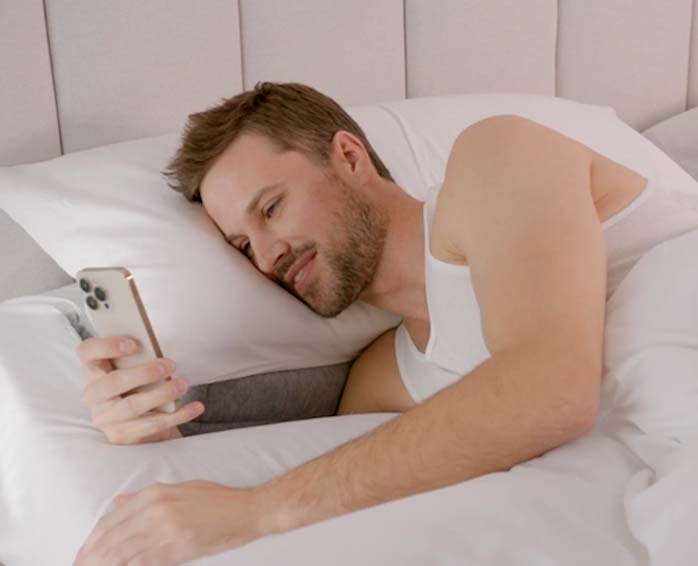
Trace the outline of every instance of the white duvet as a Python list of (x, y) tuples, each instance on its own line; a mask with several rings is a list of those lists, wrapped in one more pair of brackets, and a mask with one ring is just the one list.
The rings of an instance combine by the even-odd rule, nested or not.
[[(471, 564), (481, 566), (546, 565), (672, 566), (698, 563), (698, 260), (698, 230), (660, 245), (640, 260), (608, 301), (602, 413), (595, 430), (578, 440), (509, 470), (358, 511), (281, 535), (264, 538), (235, 550), (190, 562), (197, 565), (394, 565)], [(316, 419), (219, 432), (143, 446), (112, 446), (90, 423), (90, 414), (78, 401), (84, 385), (75, 349), (80, 339), (70, 324), (68, 303), (46, 298), (24, 298), (0, 303), (0, 561), (10, 566), (68, 565), (116, 494), (159, 482), (175, 482), (199, 478), (242, 487), (261, 483), (389, 420), (396, 414), (365, 414)]]

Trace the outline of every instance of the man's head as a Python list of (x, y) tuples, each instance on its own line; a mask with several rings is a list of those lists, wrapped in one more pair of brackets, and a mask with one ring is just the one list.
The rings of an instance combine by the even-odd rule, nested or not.
[[(241, 93), (206, 111), (190, 115), (181, 146), (165, 171), (172, 188), (183, 193), (188, 200), (202, 202), (207, 212), (232, 245), (247, 255), (258, 269), (303, 301), (316, 312), (326, 317), (334, 317), (356, 300), (373, 278), (382, 252), (388, 221), (387, 216), (371, 197), (370, 188), (380, 181), (394, 182), (389, 172), (375, 153), (358, 124), (332, 99), (305, 85), (297, 83), (258, 83), (253, 90)], [(294, 281), (293, 273), (310, 258), (300, 281)]]

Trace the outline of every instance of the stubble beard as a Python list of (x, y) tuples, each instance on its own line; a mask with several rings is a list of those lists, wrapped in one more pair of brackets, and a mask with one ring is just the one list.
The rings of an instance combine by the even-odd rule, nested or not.
[(318, 257), (326, 257), (329, 268), (330, 281), (319, 287), (319, 281), (315, 280), (308, 288), (301, 299), (316, 313), (326, 318), (332, 318), (337, 316), (354, 302), (374, 278), (384, 247), (388, 224), (387, 216), (377, 209), (365, 198), (337, 178), (336, 182), (343, 186), (341, 203), (333, 213), (337, 230), (331, 234), (328, 246), (318, 245)]

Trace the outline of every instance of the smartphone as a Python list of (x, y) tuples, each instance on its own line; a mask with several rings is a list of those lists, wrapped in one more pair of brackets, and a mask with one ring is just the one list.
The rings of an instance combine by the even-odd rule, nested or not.
[[(76, 279), (83, 293), (84, 300), (82, 304), (85, 315), (90, 322), (97, 336), (102, 338), (119, 335), (130, 336), (138, 340), (141, 347), (137, 353), (112, 359), (113, 364), (118, 370), (146, 363), (163, 356), (143, 303), (138, 292), (133, 275), (125, 267), (93, 267), (80, 270), (76, 275)], [(158, 412), (173, 413), (176, 409), (175, 401), (170, 401), (153, 409)], [(161, 384), (150, 383), (130, 390), (128, 394), (150, 391)], [(166, 380), (172, 379), (169, 375)]]

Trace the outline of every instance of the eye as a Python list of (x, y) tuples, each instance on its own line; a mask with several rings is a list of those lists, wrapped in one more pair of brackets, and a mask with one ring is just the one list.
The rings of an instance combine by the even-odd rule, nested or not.
[(248, 253), (251, 248), (249, 244), (249, 242), (245, 242), (240, 248), (240, 249), (244, 254), (246, 256), (250, 259), (252, 254)]
[(276, 201), (263, 212), (263, 213), (266, 218), (270, 218), (273, 214), (273, 212), (280, 201), (280, 199)]

